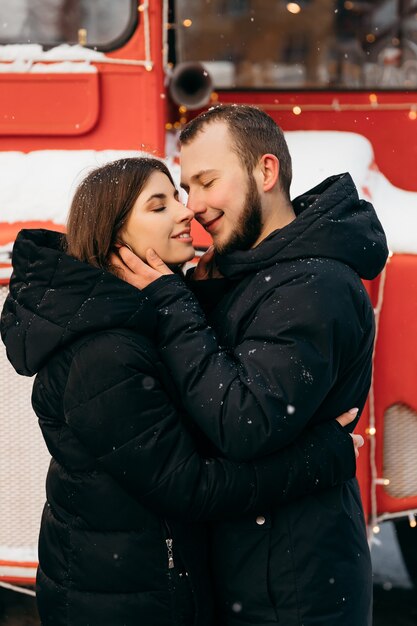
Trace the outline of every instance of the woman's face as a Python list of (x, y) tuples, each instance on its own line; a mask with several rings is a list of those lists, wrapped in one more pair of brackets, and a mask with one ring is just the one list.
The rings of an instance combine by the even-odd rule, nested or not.
[(142, 260), (146, 260), (145, 253), (148, 248), (153, 248), (165, 263), (172, 265), (178, 265), (190, 260), (195, 256), (190, 229), (190, 224), (193, 217), (192, 211), (183, 205), (178, 198), (178, 192), (164, 173), (155, 170), (149, 178), (142, 191), (137, 198), (124, 226), (119, 234), (119, 240), (129, 245), (132, 249)]

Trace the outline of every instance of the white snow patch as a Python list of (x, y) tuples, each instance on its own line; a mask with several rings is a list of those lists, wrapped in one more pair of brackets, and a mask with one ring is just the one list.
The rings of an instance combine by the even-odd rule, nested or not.
[(374, 155), (371, 143), (362, 135), (350, 132), (320, 131), (287, 131), (285, 135), (293, 162), (293, 181), (291, 187), (291, 197), (294, 198), (313, 187), (329, 176), (345, 172), (349, 172), (359, 190), (364, 186), (368, 172), (374, 161)]
[(89, 63), (80, 61), (74, 62), (44, 63), (34, 63), (31, 61), (21, 60), (17, 60), (10, 63), (0, 63), (0, 73), (49, 73), (97, 73), (97, 68)]
[(0, 45), (0, 61), (14, 61), (19, 60), (34, 61), (98, 61), (106, 59), (106, 55), (104, 53), (97, 51), (78, 45), (63, 44), (44, 51), (42, 46), (38, 44), (9, 44), (7, 45)]

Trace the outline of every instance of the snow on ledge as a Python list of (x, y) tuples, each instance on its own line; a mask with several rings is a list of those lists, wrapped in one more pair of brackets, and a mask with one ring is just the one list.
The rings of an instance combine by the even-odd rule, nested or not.
[(29, 44), (25, 45), (19, 44), (10, 44), (6, 45), (0, 45), (0, 61), (30, 61), (34, 62), (41, 61), (98, 61), (106, 59), (106, 55), (104, 53), (78, 45), (63, 44), (45, 51), (41, 45), (37, 44)]
[(97, 73), (97, 68), (89, 63), (81, 61), (71, 62), (67, 61), (54, 63), (41, 63), (23, 60), (16, 60), (16, 61), (5, 63), (0, 63), (0, 73), (65, 73)]

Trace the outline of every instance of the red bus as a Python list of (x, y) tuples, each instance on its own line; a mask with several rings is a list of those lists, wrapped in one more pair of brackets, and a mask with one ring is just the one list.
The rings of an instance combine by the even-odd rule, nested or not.
[[(272, 116), (284, 130), (294, 159), (293, 197), (333, 173), (350, 170), (361, 195), (372, 200), (386, 230), (392, 254), (383, 276), (367, 286), (375, 307), (378, 326), (373, 383), (368, 404), (359, 426), (366, 440), (357, 469), (371, 538), (385, 519), (409, 518), (410, 526), (416, 526), (417, 500), (417, 392), (415, 384), (417, 372), (417, 178), (412, 174), (417, 158), (417, 0), (299, 0), (290, 3), (285, 0), (117, 0), (2, 0), (0, 7), (0, 258), (1, 302), (6, 297), (13, 239), (20, 228), (42, 226), (64, 230), (66, 213), (76, 181), (90, 166), (143, 150), (165, 158), (178, 177), (177, 134), (184, 123), (201, 110), (218, 102), (256, 104)], [(0, 582), (33, 584), (36, 565), (36, 543), (48, 456), (30, 406), (31, 380), (18, 377), (11, 369), (2, 350), (0, 360), (0, 462), (2, 517), (0, 532)], [(208, 235), (194, 225), (194, 237), (200, 250), (209, 245)]]

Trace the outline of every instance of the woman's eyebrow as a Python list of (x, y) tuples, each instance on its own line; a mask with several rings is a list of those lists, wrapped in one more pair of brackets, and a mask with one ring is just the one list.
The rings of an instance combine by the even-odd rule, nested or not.
[(167, 198), (166, 194), (162, 193), (154, 193), (156, 194), (152, 194), (146, 201), (146, 203), (147, 203), (154, 199), (163, 200), (164, 200)]
[[(163, 193), (154, 193), (156, 194), (152, 194), (146, 201), (146, 204), (150, 202), (155, 199), (157, 200), (164, 201), (168, 198), (167, 194)], [(174, 198), (178, 197), (179, 193), (177, 189), (175, 189), (173, 193)]]

